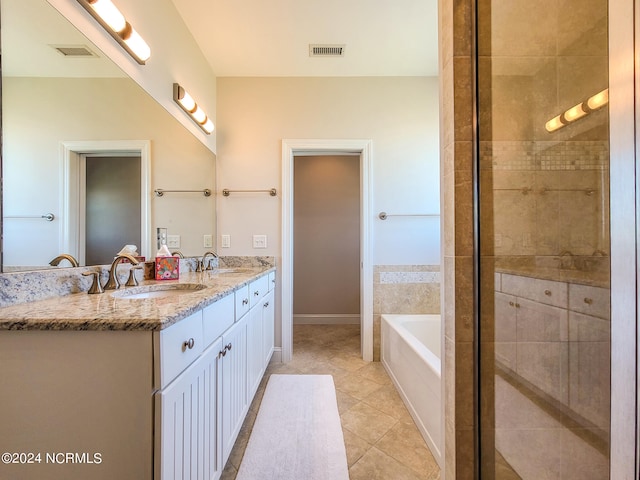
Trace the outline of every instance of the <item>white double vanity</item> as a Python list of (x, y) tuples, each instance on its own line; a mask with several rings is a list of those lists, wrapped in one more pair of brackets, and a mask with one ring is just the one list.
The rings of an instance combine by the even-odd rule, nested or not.
[(205, 288), (174, 296), (134, 299), (107, 293), (92, 295), (81, 293), (0, 308), (0, 454), (0, 478), (49, 479), (219, 479), (274, 349), (274, 304), (275, 268), (266, 266), (234, 270), (226, 274), (207, 272), (183, 274), (179, 282), (202, 284)]

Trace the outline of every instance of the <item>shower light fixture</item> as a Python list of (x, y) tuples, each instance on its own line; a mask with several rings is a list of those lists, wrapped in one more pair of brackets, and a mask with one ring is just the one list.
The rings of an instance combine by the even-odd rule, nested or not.
[(135, 31), (115, 5), (109, 0), (77, 0), (112, 36), (139, 64), (143, 65), (150, 57), (150, 48), (141, 36)]
[(205, 133), (210, 134), (214, 131), (214, 125), (202, 109), (198, 106), (194, 100), (185, 89), (175, 82), (173, 85), (173, 99), (194, 121)]
[(545, 129), (550, 133), (555, 131), (567, 125), (572, 122), (577, 120), (604, 106), (608, 103), (608, 89), (606, 89), (592, 96), (585, 101), (572, 107), (561, 114), (546, 122)]

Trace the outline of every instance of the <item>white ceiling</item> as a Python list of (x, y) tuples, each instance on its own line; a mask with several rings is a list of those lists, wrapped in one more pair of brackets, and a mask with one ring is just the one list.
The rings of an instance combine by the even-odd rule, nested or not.
[[(434, 76), (438, 75), (437, 50), (437, 0), (185, 0), (172, 0), (217, 76)], [(345, 56), (337, 58), (308, 57), (309, 44), (346, 44)]]

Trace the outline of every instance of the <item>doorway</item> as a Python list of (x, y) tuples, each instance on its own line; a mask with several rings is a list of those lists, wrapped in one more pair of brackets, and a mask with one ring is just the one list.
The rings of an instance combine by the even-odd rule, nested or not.
[(325, 155), (329, 154), (346, 155), (355, 155), (359, 157), (360, 209), (360, 292), (361, 351), (362, 358), (367, 361), (373, 361), (373, 272), (371, 256), (371, 174), (372, 144), (371, 140), (282, 140), (282, 267), (280, 272), (281, 278), (281, 337), (282, 341), (281, 358), (283, 362), (291, 361), (293, 352), (293, 245), (294, 157), (298, 155)]
[(293, 276), (294, 280), (293, 301), (293, 325), (308, 324), (360, 324), (360, 190), (359, 155), (295, 155), (294, 162)]
[(98, 265), (110, 263), (115, 255), (126, 245), (135, 245), (139, 248), (141, 243), (140, 179), (141, 175), (141, 160), (139, 155), (135, 156), (126, 155), (120, 156), (82, 155), (84, 169), (85, 189), (81, 199), (81, 209), (85, 213), (80, 215), (85, 227), (80, 229), (81, 237), (80, 245), (84, 247), (84, 253), (81, 249), (79, 260), (85, 265)]
[[(139, 169), (140, 173), (138, 181), (139, 187), (136, 213), (140, 213), (138, 253), (142, 256), (151, 257), (155, 251), (151, 234), (150, 169), (150, 141), (123, 140), (125, 141), (69, 141), (61, 142), (61, 162), (63, 172), (61, 178), (61, 191), (65, 193), (62, 202), (59, 234), (62, 251), (68, 253), (78, 258), (81, 264), (85, 264), (82, 260), (85, 256), (85, 211), (84, 202), (86, 177), (85, 158), (98, 156), (123, 157), (139, 157)], [(125, 244), (118, 246), (114, 254)]]

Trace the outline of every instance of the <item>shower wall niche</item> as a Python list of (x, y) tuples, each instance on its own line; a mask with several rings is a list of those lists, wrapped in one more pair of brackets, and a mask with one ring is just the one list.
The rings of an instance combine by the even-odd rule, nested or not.
[(478, 139), (481, 278), (480, 305), (481, 468), (483, 475), (499, 478), (608, 478), (610, 389), (609, 252), (609, 167), (607, 1), (600, 0), (573, 0), (503, 1), (482, 0), (478, 1)]

